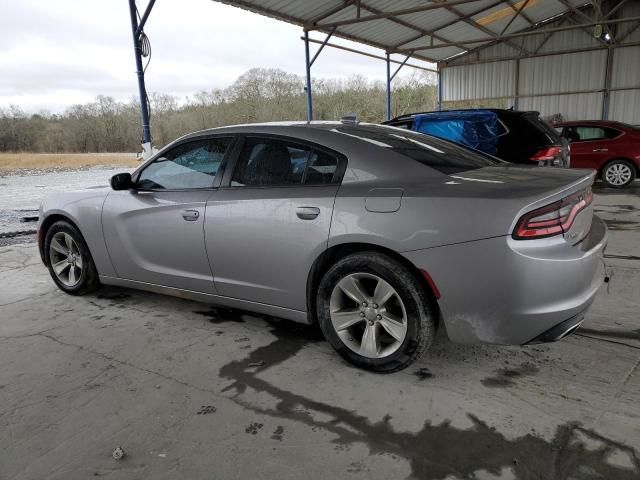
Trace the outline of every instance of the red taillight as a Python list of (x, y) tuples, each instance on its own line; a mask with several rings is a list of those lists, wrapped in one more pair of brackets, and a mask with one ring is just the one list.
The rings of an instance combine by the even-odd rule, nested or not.
[(527, 239), (542, 238), (561, 234), (568, 231), (571, 227), (577, 214), (592, 203), (593, 197), (591, 188), (582, 191), (572, 195), (562, 200), (529, 212), (521, 217), (517, 224), (513, 234), (513, 238), (521, 240)]
[(533, 155), (530, 159), (532, 161), (537, 161), (535, 162), (544, 161), (548, 161), (553, 160), (561, 156), (562, 152), (562, 147), (558, 146), (552, 146), (540, 150)]

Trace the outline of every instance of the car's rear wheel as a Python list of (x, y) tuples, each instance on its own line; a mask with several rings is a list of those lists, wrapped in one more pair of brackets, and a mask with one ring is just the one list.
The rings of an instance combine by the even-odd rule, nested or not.
[(427, 294), (415, 275), (405, 266), (386, 255), (375, 252), (363, 252), (350, 255), (340, 260), (327, 271), (320, 283), (317, 299), (317, 311), (319, 323), (326, 339), (341, 356), (354, 365), (378, 372), (392, 372), (406, 367), (424, 352), (432, 343), (435, 332), (435, 320), (434, 311)]
[(58, 221), (53, 224), (47, 232), (44, 246), (45, 258), (51, 277), (59, 288), (67, 293), (75, 295), (82, 295), (99, 288), (98, 274), (90, 253), (79, 231), (71, 223), (64, 221)]
[(622, 188), (626, 187), (634, 181), (636, 176), (636, 170), (634, 165), (630, 161), (622, 159), (616, 159), (607, 164), (602, 171), (602, 180), (608, 187), (615, 188)]

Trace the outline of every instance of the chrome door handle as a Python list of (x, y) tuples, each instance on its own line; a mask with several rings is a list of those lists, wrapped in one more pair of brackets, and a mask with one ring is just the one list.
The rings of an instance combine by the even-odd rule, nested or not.
[(312, 220), (316, 218), (320, 214), (320, 209), (316, 207), (310, 207), (306, 206), (304, 207), (296, 207), (296, 213), (299, 218), (305, 220)]
[(598, 148), (596, 149), (591, 150), (594, 152), (608, 152), (608, 148)]
[(196, 221), (199, 217), (199, 212), (196, 210), (183, 210), (182, 212), (182, 216), (184, 220), (189, 221)]

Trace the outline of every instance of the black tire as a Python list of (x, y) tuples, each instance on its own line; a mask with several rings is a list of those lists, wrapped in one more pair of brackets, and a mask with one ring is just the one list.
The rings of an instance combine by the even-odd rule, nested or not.
[[(628, 187), (632, 183), (633, 183), (636, 177), (636, 166), (631, 162), (625, 159), (614, 159), (606, 164), (601, 173), (601, 178), (603, 182), (607, 187), (619, 189)], [(623, 183), (617, 183), (613, 182), (608, 179), (608, 173), (612, 173), (614, 168), (620, 168), (627, 169), (630, 173), (629, 179)]]
[[(320, 283), (316, 300), (318, 323), (326, 339), (331, 345), (345, 360), (358, 367), (380, 373), (390, 373), (403, 369), (412, 363), (426, 350), (431, 346), (436, 332), (435, 309), (429, 296), (414, 274), (406, 267), (389, 256), (376, 252), (361, 252), (349, 255), (336, 262), (325, 274)], [(372, 274), (382, 279), (391, 285), (404, 305), (406, 313), (406, 336), (396, 351), (382, 358), (371, 358), (361, 355), (345, 344), (338, 334), (332, 323), (330, 306), (332, 293), (339, 281), (352, 274)]]
[[(61, 220), (56, 222), (48, 229), (45, 237), (44, 248), (45, 262), (48, 268), (50, 274), (55, 284), (64, 292), (73, 295), (83, 295), (94, 291), (100, 287), (98, 273), (88, 248), (81, 234), (74, 225), (66, 221)], [(68, 286), (60, 280), (54, 271), (50, 251), (53, 238), (57, 233), (63, 233), (69, 235), (73, 240), (77, 246), (82, 262), (82, 266), (79, 277), (74, 285)]]

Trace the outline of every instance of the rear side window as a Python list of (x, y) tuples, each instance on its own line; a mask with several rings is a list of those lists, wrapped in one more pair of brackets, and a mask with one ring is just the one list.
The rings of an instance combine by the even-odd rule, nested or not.
[(305, 184), (327, 184), (332, 182), (337, 168), (337, 158), (324, 152), (317, 151), (313, 151), (309, 159), (306, 172), (303, 180)]
[(568, 127), (567, 130), (575, 132), (573, 136), (574, 141), (579, 141), (598, 140), (615, 138), (621, 133), (616, 130), (602, 127), (588, 126), (577, 126), (575, 127)]
[(452, 174), (504, 163), (503, 161), (468, 148), (428, 135), (371, 125), (361, 125), (357, 126), (337, 126), (334, 131), (351, 136), (410, 158), (445, 174)]
[(332, 183), (338, 164), (337, 159), (329, 154), (315, 149), (307, 145), (297, 144), (278, 139), (264, 138), (246, 138), (231, 180), (231, 186), (266, 186), (309, 185), (327, 184)]
[(509, 133), (509, 130), (503, 122), (502, 120), (498, 119), (496, 127), (497, 127), (497, 131), (496, 132), (498, 137), (504, 136), (505, 135)]
[(560, 144), (560, 137), (557, 131), (544, 121), (536, 115), (530, 114), (526, 114), (521, 117), (524, 122), (525, 122), (541, 135), (546, 141), (543, 143), (548, 144)]

